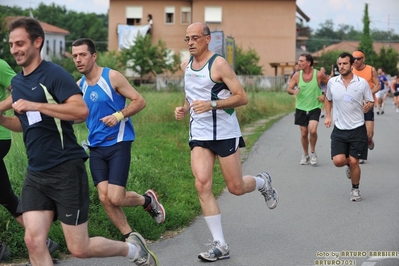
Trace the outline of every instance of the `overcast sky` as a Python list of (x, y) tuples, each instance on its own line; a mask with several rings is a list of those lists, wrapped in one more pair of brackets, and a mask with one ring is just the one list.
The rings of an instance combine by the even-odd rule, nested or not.
[[(363, 25), (362, 20), (366, 1), (369, 5), (369, 16), (371, 20), (371, 29), (385, 30), (394, 29), (395, 33), (399, 35), (399, 0), (297, 0), (297, 4), (302, 10), (312, 20), (303, 23), (315, 30), (328, 19), (333, 20), (336, 27), (340, 24), (344, 24), (354, 26), (356, 30), (363, 30)], [(21, 0), (0, 0), (1, 5), (17, 5), (23, 8), (36, 8), (41, 2), (48, 5), (56, 1), (56, 5), (64, 6), (69, 10), (86, 13), (91, 12), (101, 14), (107, 13), (109, 6), (109, 0)]]

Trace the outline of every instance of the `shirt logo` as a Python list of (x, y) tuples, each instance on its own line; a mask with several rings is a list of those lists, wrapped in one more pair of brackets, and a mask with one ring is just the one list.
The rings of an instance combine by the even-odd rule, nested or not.
[(34, 90), (38, 87), (36, 86), (31, 89)]
[(92, 102), (96, 102), (98, 99), (98, 95), (96, 91), (92, 91), (90, 94), (90, 99)]

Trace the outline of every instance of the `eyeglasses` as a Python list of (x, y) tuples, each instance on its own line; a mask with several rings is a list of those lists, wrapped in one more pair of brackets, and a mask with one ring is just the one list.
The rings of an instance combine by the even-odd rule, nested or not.
[(364, 58), (362, 57), (354, 57), (355, 62), (356, 60), (360, 60)]
[(208, 36), (209, 34), (206, 35), (199, 36), (195, 35), (190, 37), (188, 36), (184, 38), (184, 41), (188, 43), (191, 39), (193, 42), (197, 42), (200, 38)]

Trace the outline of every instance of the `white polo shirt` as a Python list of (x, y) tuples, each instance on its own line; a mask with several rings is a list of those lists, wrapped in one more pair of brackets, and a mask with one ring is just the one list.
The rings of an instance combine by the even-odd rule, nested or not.
[(333, 121), (336, 127), (342, 130), (349, 130), (354, 129), (364, 124), (363, 102), (374, 102), (374, 100), (369, 86), (366, 80), (363, 78), (353, 74), (353, 78), (346, 88), (343, 82), (341, 75), (332, 78), (328, 81), (326, 99), (333, 102)]

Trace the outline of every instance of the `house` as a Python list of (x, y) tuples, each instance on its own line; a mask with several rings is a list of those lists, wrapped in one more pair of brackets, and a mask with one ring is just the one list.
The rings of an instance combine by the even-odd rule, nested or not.
[[(66, 50), (65, 52), (66, 47), (65, 42), (65, 37), (71, 33), (66, 30), (44, 22), (39, 21), (44, 31), (45, 35), (45, 40), (41, 51), (41, 55), (42, 59), (49, 61), (54, 57), (64, 57)], [(6, 19), (7, 25), (19, 17), (8, 16)]]
[[(332, 51), (343, 51), (351, 53), (356, 50), (359, 46), (360, 42), (358, 41), (343, 41), (338, 43), (327, 46), (320, 50), (313, 53), (312, 52), (312, 56), (316, 58), (322, 56), (324, 52), (325, 53)], [(381, 48), (389, 49), (387, 48), (391, 47), (399, 53), (399, 43), (397, 42), (387, 43), (389, 42), (373, 42), (373, 46), (374, 50), (379, 55)]]
[(233, 37), (235, 44), (241, 47), (246, 51), (250, 48), (255, 50), (260, 57), (259, 65), (263, 67), (264, 75), (290, 74), (297, 58), (296, 49), (298, 42), (303, 42), (305, 39), (298, 35), (296, 24), (298, 18), (309, 21), (308, 17), (302, 12), (296, 4), (296, 0), (221, 0), (217, 1), (205, 0), (140, 0), (136, 1), (118, 0), (110, 0), (109, 15), (108, 50), (118, 50), (121, 36), (117, 29), (130, 24), (137, 32), (141, 29), (151, 34), (153, 44), (161, 39), (166, 43), (167, 47), (180, 56), (182, 60), (188, 59), (189, 55), (187, 44), (183, 41), (187, 27), (190, 23), (198, 21), (206, 22), (212, 32), (221, 33), (222, 38)]

